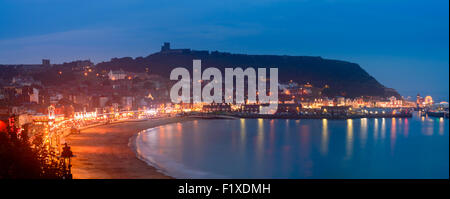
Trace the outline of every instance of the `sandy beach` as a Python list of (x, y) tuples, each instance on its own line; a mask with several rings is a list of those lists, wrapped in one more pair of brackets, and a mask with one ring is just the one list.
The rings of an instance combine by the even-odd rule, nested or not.
[(140, 131), (157, 126), (166, 124), (191, 120), (191, 118), (165, 118), (161, 119), (154, 119), (145, 121), (133, 122), (126, 122), (107, 125), (103, 125), (82, 130), (80, 134), (70, 134), (65, 140), (71, 147), (74, 154), (72, 171), (74, 179), (169, 179), (170, 177), (159, 172), (154, 168), (137, 158), (135, 152), (128, 145), (129, 139)]

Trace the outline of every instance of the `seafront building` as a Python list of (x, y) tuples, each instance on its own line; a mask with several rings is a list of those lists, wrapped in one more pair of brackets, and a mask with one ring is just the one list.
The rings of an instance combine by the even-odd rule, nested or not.
[[(144, 71), (125, 71), (126, 65), (120, 65), (108, 67), (96, 66), (89, 60), (81, 60), (60, 64), (50, 64), (50, 60), (43, 59), (42, 64), (6, 66), (23, 71), (6, 79), (0, 79), (0, 120), (7, 124), (14, 116), (15, 125), (19, 127), (29, 124), (41, 124), (47, 122), (70, 124), (72, 126), (84, 125), (93, 121), (107, 121), (131, 118), (173, 116), (197, 113), (231, 114), (240, 117), (260, 117), (259, 110), (265, 104), (253, 103), (236, 104), (214, 103), (210, 104), (200, 103), (172, 104), (169, 97), (169, 90), (173, 83), (168, 79), (152, 73), (151, 66), (146, 67)], [(333, 85), (316, 86), (308, 82), (301, 83), (290, 80), (279, 84), (278, 94), (279, 98), (278, 110), (273, 117), (293, 117), (314, 118), (327, 117), (327, 118), (400, 116), (414, 109), (424, 109), (432, 111), (448, 112), (448, 103), (443, 102), (437, 105), (430, 96), (422, 98), (419, 94), (414, 102), (393, 96), (388, 98), (365, 96), (350, 98), (343, 96), (336, 96), (330, 97), (323, 93)], [(165, 43), (161, 48), (161, 53), (174, 53), (189, 51), (191, 49), (171, 49), (169, 43)]]

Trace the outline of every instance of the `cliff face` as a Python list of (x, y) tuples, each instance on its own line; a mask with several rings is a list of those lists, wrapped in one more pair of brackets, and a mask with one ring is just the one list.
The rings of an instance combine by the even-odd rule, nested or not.
[(257, 68), (262, 67), (268, 68), (273, 66), (278, 68), (280, 82), (286, 82), (290, 80), (300, 83), (310, 83), (316, 87), (323, 87), (328, 84), (329, 88), (324, 90), (324, 94), (331, 96), (360, 97), (361, 96), (374, 96), (387, 97), (394, 96), (398, 97), (400, 96), (394, 89), (388, 89), (371, 76), (357, 64), (343, 61), (335, 60), (323, 59), (319, 57), (299, 56), (250, 55), (236, 54), (202, 51), (193, 51), (186, 50), (182, 51), (161, 52), (150, 55), (144, 58), (140, 57), (134, 59), (129, 57), (123, 58), (115, 58), (108, 62), (103, 62), (96, 65), (101, 69), (122, 69), (133, 72), (143, 72), (147, 67), (153, 73), (169, 78), (170, 73), (173, 68), (180, 67), (184, 67), (191, 71), (193, 59), (202, 59), (202, 69), (209, 67), (216, 67), (223, 71), (227, 67), (240, 67), (244, 68), (251, 67)]

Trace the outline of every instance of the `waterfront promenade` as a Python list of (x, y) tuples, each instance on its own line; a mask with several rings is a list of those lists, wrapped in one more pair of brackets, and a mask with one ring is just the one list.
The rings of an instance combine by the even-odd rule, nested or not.
[(72, 134), (65, 138), (66, 142), (71, 146), (73, 152), (76, 156), (73, 160), (73, 165), (72, 169), (73, 177), (77, 179), (156, 179), (163, 179), (172, 178), (159, 172), (154, 168), (137, 158), (135, 153), (129, 145), (129, 139), (140, 131), (161, 125), (172, 123), (180, 122), (193, 119), (185, 117), (179, 117), (175, 118), (171, 118), (151, 119), (142, 121), (124, 122), (98, 126), (82, 130), (80, 134)]
[[(128, 120), (118, 121), (108, 124), (95, 124), (87, 127), (83, 127), (80, 134), (71, 134), (63, 139), (71, 146), (73, 152), (76, 156), (73, 160), (72, 174), (74, 178), (81, 179), (134, 179), (171, 178), (158, 171), (144, 162), (138, 159), (133, 148), (129, 146), (129, 140), (140, 131), (161, 125), (198, 119), (226, 119), (249, 118), (266, 118), (262, 115), (241, 115), (213, 114), (196, 114), (188, 116), (171, 117), (167, 117), (155, 119), (133, 120)], [(299, 116), (294, 117), (281, 115), (277, 116), (272, 115), (265, 117), (275, 119), (291, 119), (295, 118), (300, 119)], [(307, 119), (320, 119), (325, 117), (317, 115), (317, 118), (309, 116)], [(410, 117), (410, 115), (397, 115), (397, 117)], [(335, 118), (333, 119), (344, 119), (349, 117)]]

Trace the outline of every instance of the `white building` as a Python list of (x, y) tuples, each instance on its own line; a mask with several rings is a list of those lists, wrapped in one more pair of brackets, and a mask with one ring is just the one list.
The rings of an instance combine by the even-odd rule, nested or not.
[(50, 96), (50, 103), (55, 104), (59, 102), (63, 97), (63, 95), (59, 93), (57, 93), (55, 94)]
[(113, 80), (118, 80), (125, 79), (127, 75), (123, 70), (114, 71), (110, 70), (110, 72), (108, 74), (109, 79), (115, 81)]
[(108, 102), (109, 98), (104, 96), (100, 96), (102, 97), (99, 97), (99, 103), (100, 107), (105, 107), (107, 102)]
[(124, 96), (123, 98), (122, 96), (122, 103), (123, 107), (127, 109), (131, 109), (133, 104), (133, 97), (128, 96)]
[(39, 102), (39, 90), (35, 88), (33, 88), (33, 92), (34, 93), (30, 94), (30, 102), (34, 102), (38, 104)]

